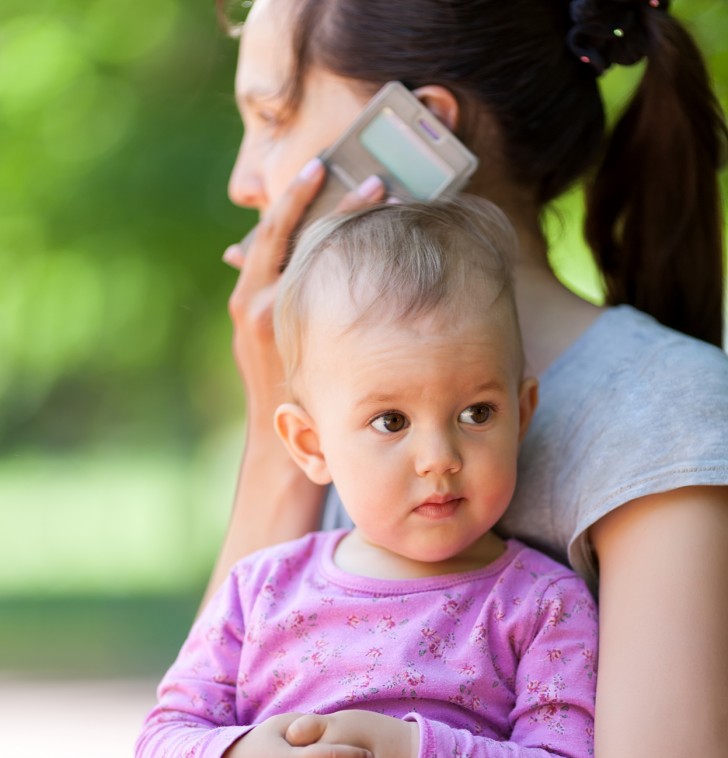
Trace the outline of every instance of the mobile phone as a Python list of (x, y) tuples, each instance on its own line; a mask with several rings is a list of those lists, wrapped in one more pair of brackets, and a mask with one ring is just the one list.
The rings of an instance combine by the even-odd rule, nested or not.
[(376, 174), (383, 180), (388, 195), (403, 201), (432, 199), (454, 194), (464, 186), (479, 164), (477, 159), (401, 82), (393, 81), (386, 84), (377, 92), (342, 136), (319, 156), (327, 167), (327, 176), (324, 186), (307, 210), (299, 230), (311, 220), (334, 210), (344, 194), (360, 185), (367, 177)]

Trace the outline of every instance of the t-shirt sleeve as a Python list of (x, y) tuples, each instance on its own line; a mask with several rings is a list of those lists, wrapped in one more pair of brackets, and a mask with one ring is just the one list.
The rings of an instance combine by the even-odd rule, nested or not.
[(158, 703), (147, 717), (136, 744), (135, 758), (159, 758), (163, 756), (220, 756), (238, 739), (250, 730), (252, 726), (236, 726), (236, 685), (241, 646), (244, 636), (244, 626), (238, 590), (239, 577), (231, 574), (194, 625), (176, 660), (158, 687)]
[(472, 758), (544, 758), (555, 756), (570, 758), (586, 758), (593, 755), (593, 725), (596, 684), (597, 639), (597, 613), (594, 601), (584, 581), (573, 575), (551, 581), (535, 598), (537, 608), (524, 604), (524, 615), (531, 614), (532, 620), (530, 632), (523, 644), (515, 682), (516, 701), (510, 717), (512, 728), (510, 740), (502, 741), (476, 735), (466, 730), (453, 728), (415, 713), (408, 714), (405, 719), (417, 722), (420, 728), (420, 748), (418, 758), (435, 758), (446, 755), (466, 755)]
[(595, 568), (586, 535), (590, 526), (616, 508), (639, 497), (691, 486), (728, 484), (728, 357), (723, 351), (676, 334), (672, 339), (659, 342), (651, 350), (604, 377), (600, 385), (589, 392), (588, 407), (581, 409), (582, 423), (574, 424), (566, 444), (563, 460), (567, 461), (554, 484), (555, 496), (576, 504), (577, 518), (569, 546), (569, 561), (581, 574), (594, 578)]

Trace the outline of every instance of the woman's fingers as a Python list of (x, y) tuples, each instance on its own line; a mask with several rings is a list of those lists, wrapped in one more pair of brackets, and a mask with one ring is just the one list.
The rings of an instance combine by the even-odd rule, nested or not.
[[(295, 231), (306, 208), (316, 196), (325, 175), (325, 167), (319, 158), (313, 158), (302, 170), (281, 198), (241, 242), (228, 246), (223, 255), (223, 261), (239, 271), (250, 257), (254, 270), (259, 266), (270, 276), (277, 276), (288, 252), (289, 240)], [(336, 208), (336, 212), (350, 212), (384, 200), (386, 196), (386, 189), (383, 180), (375, 174), (366, 179), (355, 189), (346, 194)]]
[(372, 175), (363, 181), (356, 189), (351, 191), (345, 195), (336, 207), (335, 211), (341, 213), (352, 212), (376, 203), (383, 202), (386, 196), (386, 188), (382, 179), (376, 175)]
[[(325, 176), (325, 169), (320, 159), (315, 158), (305, 166), (283, 194), (268, 210), (257, 224), (241, 242), (228, 247), (223, 256), (224, 261), (241, 272), (228, 302), (228, 310), (235, 324), (239, 325), (246, 321), (251, 331), (266, 343), (272, 343), (271, 315), (273, 299), (281, 268), (289, 250), (290, 238), (299, 223), (305, 209), (317, 194)], [(247, 336), (243, 333), (241, 341), (246, 342)]]
[(253, 277), (261, 276), (264, 280), (271, 281), (278, 277), (289, 250), (290, 240), (301, 221), (305, 210), (315, 197), (322, 185), (325, 175), (325, 167), (320, 159), (315, 158), (308, 162), (286, 190), (267, 211), (253, 231), (243, 242), (246, 265)]
[(222, 257), (225, 263), (238, 270), (242, 270), (245, 260), (245, 242), (247, 236), (241, 242), (230, 245), (224, 252)]
[[(235, 287), (229, 299), (228, 308), (234, 323), (241, 324), (243, 319), (247, 320), (253, 333), (264, 335), (270, 330), (272, 307), (276, 287), (282, 267), (290, 251), (290, 241), (300, 222), (306, 208), (316, 196), (322, 185), (327, 170), (320, 159), (315, 158), (307, 163), (280, 198), (271, 206), (258, 223), (242, 241), (228, 247), (223, 256), (224, 261), (241, 272)], [(381, 177), (373, 175), (362, 182), (359, 187), (344, 196), (336, 211), (345, 212), (356, 210), (384, 200), (387, 191)]]
[(277, 278), (288, 251), (289, 241), (293, 233), (299, 224), (306, 208), (318, 193), (325, 175), (325, 168), (320, 158), (314, 158), (306, 164), (279, 199), (270, 207), (257, 224), (240, 242), (229, 246), (223, 254), (224, 262), (236, 269), (241, 269), (245, 263), (250, 278), (265, 284)]

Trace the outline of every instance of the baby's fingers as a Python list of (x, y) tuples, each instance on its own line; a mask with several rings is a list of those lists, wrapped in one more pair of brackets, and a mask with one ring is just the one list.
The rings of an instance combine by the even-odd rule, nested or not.
[(294, 751), (296, 758), (374, 758), (374, 755), (368, 750), (361, 748), (348, 745), (332, 744), (315, 744), (299, 748)]
[(303, 715), (290, 724), (287, 729), (285, 735), (285, 739), (293, 746), (305, 746), (317, 742), (323, 735), (326, 729), (327, 721), (325, 717), (314, 715)]
[(301, 758), (374, 758), (371, 752), (364, 748), (352, 745), (339, 743), (322, 743), (318, 742), (324, 735), (329, 724), (329, 717), (310, 714), (301, 716), (289, 725), (285, 734), (285, 739), (291, 746), (301, 748), (295, 754)]

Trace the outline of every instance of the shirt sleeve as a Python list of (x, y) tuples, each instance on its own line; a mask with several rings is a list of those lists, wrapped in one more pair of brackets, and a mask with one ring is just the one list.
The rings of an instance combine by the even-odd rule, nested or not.
[(231, 574), (194, 625), (176, 660), (158, 687), (158, 703), (146, 718), (135, 748), (135, 758), (192, 757), (218, 758), (238, 739), (252, 729), (252, 726), (236, 726), (236, 681), (244, 630), (243, 616), (238, 595), (237, 577)]
[(562, 578), (550, 583), (537, 600), (535, 620), (529, 642), (525, 642), (516, 676), (516, 701), (510, 716), (512, 731), (508, 742), (475, 735), (466, 730), (451, 728), (441, 722), (423, 718), (417, 713), (407, 714), (406, 720), (417, 722), (420, 728), (420, 748), (418, 758), (435, 758), (446, 755), (474, 758), (548, 758), (555, 755), (564, 758), (586, 758), (593, 755), (593, 725), (596, 684), (597, 640), (597, 615), (595, 603), (583, 581), (576, 576)]

